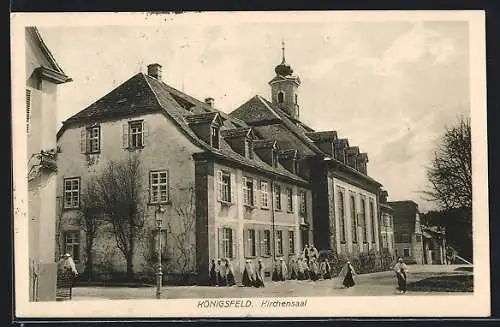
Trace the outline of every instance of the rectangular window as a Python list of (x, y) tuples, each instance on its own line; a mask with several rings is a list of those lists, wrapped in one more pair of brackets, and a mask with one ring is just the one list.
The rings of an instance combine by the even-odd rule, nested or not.
[(408, 248), (404, 248), (403, 251), (403, 256), (405, 257), (409, 257), (410, 255), (410, 249)]
[(80, 256), (80, 233), (78, 232), (65, 232), (64, 235), (64, 247), (65, 253), (67, 253), (71, 255), (75, 263), (78, 263)]
[(64, 181), (64, 208), (69, 209), (73, 208), (77, 208), (79, 207), (80, 199), (80, 178), (76, 177), (78, 178), (65, 178)]
[(261, 206), (264, 208), (268, 208), (269, 206), (268, 200), (269, 198), (269, 183), (266, 181), (261, 181), (260, 189), (261, 199)]
[(277, 231), (276, 232), (276, 253), (278, 256), (282, 256), (283, 254), (283, 232), (279, 230)]
[(362, 198), (361, 201), (361, 208), (360, 217), (362, 224), (362, 234), (363, 242), (368, 242), (368, 230), (367, 232), (368, 227), (366, 213), (366, 202), (364, 198)]
[(280, 210), (282, 209), (281, 204), (281, 188), (280, 186), (275, 184), (274, 186), (275, 200), (275, 210)]
[(168, 201), (169, 194), (168, 193), (168, 171), (158, 171), (150, 172), (150, 203), (163, 203)]
[(212, 126), (211, 129), (211, 137), (212, 147), (216, 148), (217, 150), (219, 147), (219, 128), (214, 126)]
[(358, 235), (357, 231), (358, 225), (357, 221), (356, 210), (355, 198), (352, 194), (350, 197), (351, 221), (352, 237), (352, 242), (355, 243), (357, 243)]
[(254, 257), (252, 256), (256, 256), (256, 237), (255, 230), (253, 229), (249, 229), (247, 232), (248, 237), (247, 241), (248, 255)]
[(254, 204), (254, 195), (253, 197), (254, 192), (254, 188), (253, 179), (251, 178), (244, 177), (242, 178), (243, 194), (243, 203), (248, 206), (253, 206)]
[(345, 220), (345, 211), (344, 196), (344, 192), (341, 190), (339, 190), (338, 195), (338, 202), (339, 216), (340, 236), (340, 241), (344, 243), (346, 242)]
[(299, 203), (300, 216), (304, 218), (308, 217), (307, 216), (307, 201), (306, 192), (304, 191), (299, 191), (299, 197), (300, 205)]
[(372, 243), (376, 243), (376, 237), (377, 233), (376, 232), (377, 228), (375, 218), (374, 205), (372, 201), (370, 201), (370, 217), (371, 225), (372, 239)]
[(293, 192), (292, 188), (287, 188), (287, 208), (288, 212), (292, 212), (294, 211), (293, 202)]
[(231, 201), (231, 174), (228, 172), (223, 171), (219, 170), (218, 173), (217, 185), (218, 189), (218, 200), (222, 202), (225, 202), (230, 203)]
[(295, 232), (293, 231), (288, 231), (288, 232), (289, 249), (288, 250), (290, 254), (296, 253), (295, 252)]
[(271, 255), (271, 237), (270, 230), (264, 230), (263, 233), (263, 254), (266, 255)]
[(129, 146), (130, 148), (134, 148), (143, 147), (144, 143), (143, 122), (144, 121), (135, 121), (133, 122), (129, 122)]
[(233, 258), (233, 240), (232, 229), (230, 228), (223, 228), (223, 237), (222, 241), (223, 251), (223, 257), (226, 258)]
[(87, 128), (86, 134), (87, 138), (87, 153), (96, 153), (100, 152), (100, 126), (94, 126), (96, 127), (91, 127)]

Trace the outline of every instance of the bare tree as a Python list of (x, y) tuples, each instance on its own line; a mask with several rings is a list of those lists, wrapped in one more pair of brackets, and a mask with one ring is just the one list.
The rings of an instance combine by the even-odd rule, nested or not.
[(125, 258), (127, 266), (126, 277), (130, 280), (134, 279), (133, 260), (137, 241), (143, 229), (145, 220), (144, 209), (144, 202), (142, 188), (143, 182), (141, 164), (138, 155), (131, 155), (126, 160), (117, 162), (110, 161), (99, 176), (95, 179), (100, 196), (102, 212), (105, 214), (105, 218), (112, 226), (115, 239), (118, 248)]
[(85, 234), (86, 243), (85, 252), (86, 259), (85, 264), (84, 276), (87, 276), (90, 281), (93, 276), (93, 250), (96, 237), (99, 229), (99, 225), (101, 222), (101, 213), (103, 204), (96, 179), (94, 175), (82, 189), (80, 200), (80, 225)]
[(472, 175), (471, 152), (471, 134), (470, 119), (461, 117), (456, 125), (450, 128), (447, 128), (436, 151), (430, 167), (427, 170), (427, 177), (430, 184), (430, 190), (424, 192), (432, 200), (438, 202), (443, 209), (462, 208), (472, 208)]
[(193, 185), (189, 185), (179, 189), (172, 197), (172, 208), (177, 215), (178, 219), (167, 219), (166, 226), (167, 239), (169, 240), (169, 247), (176, 255), (169, 258), (171, 264), (174, 264), (179, 271), (181, 275), (185, 275), (193, 271), (194, 267), (193, 259), (195, 255), (195, 195)]

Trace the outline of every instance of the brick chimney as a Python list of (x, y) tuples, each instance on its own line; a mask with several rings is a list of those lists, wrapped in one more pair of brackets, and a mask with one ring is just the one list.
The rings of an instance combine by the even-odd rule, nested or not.
[(214, 101), (214, 98), (210, 97), (206, 97), (208, 98), (205, 98), (204, 102), (210, 106), (211, 107), (213, 107), (215, 99)]
[(160, 81), (162, 80), (162, 76), (161, 71), (162, 66), (159, 64), (155, 63), (147, 66), (147, 69), (148, 75)]

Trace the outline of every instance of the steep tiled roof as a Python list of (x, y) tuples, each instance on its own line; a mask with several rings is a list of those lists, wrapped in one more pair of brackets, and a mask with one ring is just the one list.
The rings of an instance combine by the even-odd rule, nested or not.
[(272, 148), (277, 142), (274, 140), (255, 140), (254, 143), (254, 147), (255, 149), (268, 148)]
[(286, 159), (292, 159), (296, 158), (297, 154), (297, 150), (295, 149), (289, 149), (285, 150), (280, 150), (278, 153), (279, 158)]
[[(212, 147), (197, 136), (190, 127), (188, 122), (212, 121), (217, 114), (224, 120), (225, 131), (232, 128), (248, 127), (246, 123), (236, 118), (231, 117), (190, 96), (183, 93), (154, 78), (142, 73), (138, 73), (88, 107), (66, 120), (58, 133), (58, 138), (64, 133), (65, 129), (77, 123), (101, 120), (101, 119), (125, 117), (136, 114), (159, 112), (170, 118), (191, 141), (205, 151), (219, 158), (264, 172), (277, 174), (282, 177), (304, 183), (309, 183), (281, 166), (272, 167), (256, 156), (252, 159), (243, 156), (233, 150), (227, 142), (221, 137), (219, 149)], [(195, 104), (191, 108), (188, 103)]]
[(313, 141), (332, 141), (336, 139), (337, 139), (337, 132), (335, 131), (320, 131), (318, 132), (306, 132), (305, 135)]
[(243, 127), (239, 128), (230, 129), (222, 130), (221, 132), (221, 136), (225, 138), (229, 138), (240, 137), (246, 136), (250, 134), (252, 130), (248, 127)]
[(185, 118), (189, 125), (190, 124), (195, 124), (212, 123), (216, 117), (218, 113), (214, 112), (206, 112), (208, 113), (194, 114), (186, 115)]
[(55, 59), (50, 50), (47, 46), (42, 37), (37, 27), (26, 27), (27, 31), (32, 34), (38, 44), (39, 48), (42, 52), (43, 55), (45, 56), (51, 67), (44, 67), (50, 69), (54, 71), (55, 72), (60, 74), (66, 78), (66, 82), (70, 82), (73, 80), (67, 76), (66, 75)]

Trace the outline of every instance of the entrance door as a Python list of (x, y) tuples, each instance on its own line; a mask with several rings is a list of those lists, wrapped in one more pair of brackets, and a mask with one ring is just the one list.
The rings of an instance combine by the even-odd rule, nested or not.
[(303, 250), (306, 244), (309, 244), (309, 231), (306, 229), (302, 229), (301, 232), (301, 251)]

